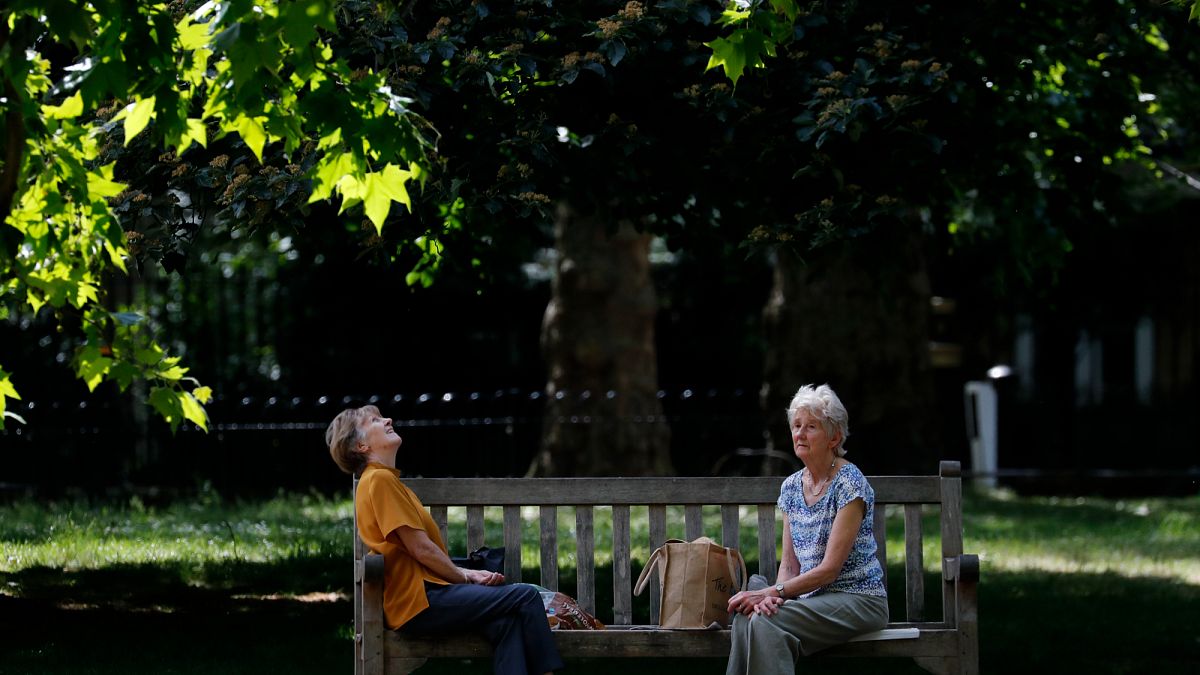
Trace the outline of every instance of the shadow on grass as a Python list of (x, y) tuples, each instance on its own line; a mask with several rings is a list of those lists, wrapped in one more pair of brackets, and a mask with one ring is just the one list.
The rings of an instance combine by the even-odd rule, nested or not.
[(1200, 530), (1200, 497), (1111, 500), (1095, 498), (1069, 498), (1053, 497), (1015, 498), (1009, 493), (968, 491), (964, 519), (970, 549), (996, 539), (1019, 540), (1035, 543), (1050, 541), (1063, 542), (1080, 541), (1079, 545), (1118, 546), (1128, 548), (1133, 552), (1158, 558), (1195, 560), (1200, 553), (1197, 549), (1197, 534)]
[[(36, 567), (0, 577), (0, 640), (0, 673), (352, 673), (352, 616), (348, 560), (299, 556), (275, 563), (220, 563), (198, 571), (179, 565), (118, 565), (98, 570), (72, 572)], [(1164, 580), (1089, 574), (990, 572), (985, 568), (980, 588), (981, 670), (985, 673), (1195, 673), (1200, 665), (1200, 586)], [(717, 674), (725, 671), (720, 660), (656, 659), (635, 663), (600, 660), (570, 662), (568, 672), (596, 674), (620, 671), (625, 675), (672, 673)], [(909, 660), (815, 659), (804, 662), (804, 673), (921, 673)], [(419, 674), (491, 673), (490, 662), (430, 662)], [(598, 608), (611, 607), (611, 568), (597, 569)], [(902, 568), (891, 568), (893, 617), (902, 617)], [(933, 619), (940, 613), (939, 579), (928, 575), (926, 604)], [(573, 569), (560, 576), (560, 589), (574, 594)], [(648, 598), (635, 598), (635, 621), (648, 613)], [(526, 569), (523, 578), (536, 582), (537, 570)]]
[(230, 561), (195, 566), (175, 561), (158, 564), (116, 564), (97, 569), (72, 571), (38, 566), (0, 576), (0, 673), (257, 673), (283, 671), (306, 673), (347, 672), (352, 661), (352, 605), (349, 594), (349, 561), (321, 556), (296, 556), (269, 563)]

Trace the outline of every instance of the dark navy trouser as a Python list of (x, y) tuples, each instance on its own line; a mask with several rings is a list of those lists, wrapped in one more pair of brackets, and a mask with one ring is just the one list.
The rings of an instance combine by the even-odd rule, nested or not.
[(399, 631), (425, 635), (481, 631), (494, 647), (494, 674), (499, 675), (539, 675), (564, 668), (549, 627), (543, 603), (537, 590), (529, 585), (484, 586), (471, 584), (453, 584), (442, 586), (426, 583), (426, 593), (430, 606), (405, 623)]

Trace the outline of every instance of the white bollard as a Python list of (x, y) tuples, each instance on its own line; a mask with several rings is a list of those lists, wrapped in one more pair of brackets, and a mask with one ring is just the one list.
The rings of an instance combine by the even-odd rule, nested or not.
[(964, 386), (967, 434), (970, 442), (972, 469), (975, 475), (973, 481), (975, 485), (993, 489), (996, 485), (998, 434), (998, 398), (994, 383), (990, 381), (969, 381)]

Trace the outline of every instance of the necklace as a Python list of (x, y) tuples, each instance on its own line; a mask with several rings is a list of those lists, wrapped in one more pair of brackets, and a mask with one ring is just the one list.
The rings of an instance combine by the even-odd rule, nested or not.
[(816, 483), (811, 470), (808, 471), (810, 487), (809, 490), (811, 495), (815, 497), (821, 493), (832, 476), (837, 461), (837, 457), (835, 456), (829, 468), (829, 472), (825, 478), (820, 483)]

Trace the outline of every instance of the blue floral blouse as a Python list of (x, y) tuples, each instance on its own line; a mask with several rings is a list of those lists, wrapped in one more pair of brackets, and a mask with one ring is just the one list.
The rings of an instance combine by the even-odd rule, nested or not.
[(836, 514), (855, 499), (861, 498), (865, 503), (865, 514), (853, 546), (836, 580), (828, 586), (800, 596), (805, 597), (825, 592), (843, 592), (874, 596), (886, 596), (882, 569), (876, 557), (876, 545), (873, 530), (874, 491), (858, 467), (847, 462), (838, 471), (829, 487), (817, 502), (810, 506), (805, 503), (801, 478), (803, 471), (790, 475), (783, 483), (777, 506), (788, 520), (793, 547), (800, 564), (800, 573), (806, 572), (817, 566), (823, 559)]

